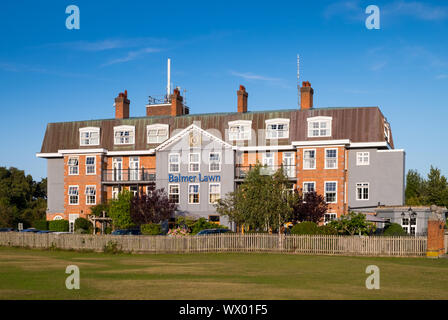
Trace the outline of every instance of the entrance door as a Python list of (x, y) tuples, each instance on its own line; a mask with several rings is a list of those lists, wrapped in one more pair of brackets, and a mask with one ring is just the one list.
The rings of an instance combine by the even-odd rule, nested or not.
[(122, 175), (123, 161), (121, 157), (119, 158), (113, 158), (113, 166), (112, 164), (113, 172), (113, 181), (122, 181)]
[(283, 155), (283, 160), (284, 172), (286, 176), (292, 178), (293, 176), (294, 178), (296, 173), (295, 170), (295, 165), (294, 152), (284, 152)]
[(75, 229), (74, 231), (74, 226), (76, 219), (77, 219), (79, 218), (79, 214), (69, 214), (69, 232), (74, 233)]
[(131, 157), (129, 161), (130, 161), (129, 165), (130, 169), (130, 180), (133, 181), (138, 181), (139, 179), (139, 157)]

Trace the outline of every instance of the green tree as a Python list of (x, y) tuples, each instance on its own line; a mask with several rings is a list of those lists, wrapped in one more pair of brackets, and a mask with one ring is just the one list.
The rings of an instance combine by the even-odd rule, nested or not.
[(281, 168), (273, 175), (266, 174), (266, 170), (259, 163), (253, 169), (249, 171), (245, 179), (235, 192), (229, 194), (223, 199), (219, 200), (215, 206), (218, 213), (229, 218), (229, 220), (240, 225), (244, 225), (252, 230), (278, 230), (280, 233), (280, 227), (290, 218), (292, 210), (292, 196), (290, 192), (291, 185), (284, 174)]
[(406, 176), (406, 182), (405, 197), (407, 205), (423, 205), (424, 201), (424, 188), (425, 190), (424, 184), (425, 182), (421, 175), (415, 170), (410, 169)]
[(339, 218), (330, 222), (328, 225), (336, 230), (337, 230), (338, 234), (347, 235), (367, 235), (371, 234), (375, 231), (376, 227), (373, 223), (367, 221), (365, 215), (361, 213), (350, 212), (346, 215), (343, 215)]
[(39, 182), (34, 181), (31, 175), (25, 175), (25, 171), (12, 167), (8, 168), (0, 167), (0, 225), (7, 227), (16, 227), (19, 222), (24, 223), (24, 227), (28, 227), (32, 225), (34, 221), (45, 219), (46, 207), (46, 179), (43, 179)]
[(133, 196), (130, 191), (124, 190), (118, 194), (118, 198), (111, 201), (109, 211), (109, 215), (113, 222), (114, 228), (119, 229), (126, 229), (134, 226), (135, 225), (132, 220), (130, 214), (131, 204), (131, 200)]
[(426, 183), (426, 199), (425, 204), (429, 205), (434, 204), (440, 206), (448, 206), (448, 186), (446, 177), (442, 175), (440, 169), (431, 166)]

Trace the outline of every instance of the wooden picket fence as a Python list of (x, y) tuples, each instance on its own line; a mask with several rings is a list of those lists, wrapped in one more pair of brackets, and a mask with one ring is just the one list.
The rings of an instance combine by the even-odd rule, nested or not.
[(106, 247), (113, 248), (124, 252), (145, 253), (187, 253), (210, 252), (272, 252), (306, 254), (340, 255), (385, 256), (426, 256), (427, 237), (391, 237), (375, 236), (371, 237), (355, 236), (298, 235), (254, 234), (227, 234), (200, 236), (173, 237), (165, 236), (123, 236), (72, 234), (43, 234), (8, 232), (1, 232), (0, 237), (0, 246), (11, 246), (50, 249), (48, 248), (83, 250), (104, 251)]

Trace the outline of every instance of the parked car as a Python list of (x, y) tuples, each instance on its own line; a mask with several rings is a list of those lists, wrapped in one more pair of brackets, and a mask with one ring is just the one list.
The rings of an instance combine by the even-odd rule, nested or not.
[(141, 234), (140, 230), (136, 229), (119, 229), (114, 231), (110, 234), (115, 235), (141, 235)]
[(0, 228), (0, 232), (12, 232), (17, 231), (15, 229), (11, 228)]
[(199, 235), (203, 235), (218, 234), (227, 233), (232, 231), (228, 229), (204, 229), (206, 230), (202, 230), (196, 234)]
[(25, 229), (19, 232), (29, 232), (36, 233), (40, 231), (41, 230), (39, 230), (35, 228), (27, 228), (29, 229)]
[(42, 234), (49, 233), (53, 233), (53, 231), (45, 230), (40, 230), (35, 233)]

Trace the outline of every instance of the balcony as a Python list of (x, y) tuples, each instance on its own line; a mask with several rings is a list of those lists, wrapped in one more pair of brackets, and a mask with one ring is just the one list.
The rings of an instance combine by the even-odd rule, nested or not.
[[(269, 166), (261, 167), (259, 172), (263, 175), (273, 175), (278, 169), (283, 168), (283, 171), (286, 177), (290, 180), (295, 180), (297, 179), (296, 170), (296, 165), (279, 165), (275, 166)], [(256, 166), (254, 165), (250, 165), (246, 166), (240, 165), (236, 165), (235, 168), (235, 180), (240, 180), (240, 181), (244, 180), (250, 170)]]
[(143, 168), (139, 169), (111, 169), (103, 170), (102, 177), (102, 182), (108, 184), (147, 184), (154, 183), (156, 179), (155, 168)]

